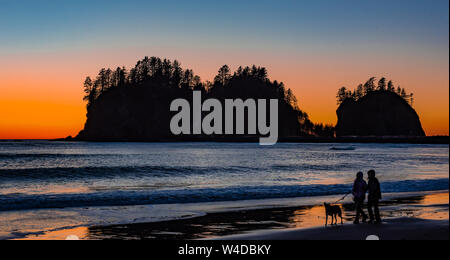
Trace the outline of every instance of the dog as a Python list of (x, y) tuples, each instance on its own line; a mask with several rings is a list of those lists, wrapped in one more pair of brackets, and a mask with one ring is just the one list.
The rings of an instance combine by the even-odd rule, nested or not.
[(336, 225), (338, 220), (337, 221), (337, 216), (339, 216), (341, 220), (341, 224), (343, 224), (342, 211), (340, 207), (341, 206), (337, 206), (326, 203), (324, 203), (325, 208), (326, 212), (326, 221), (325, 226), (329, 225), (328, 224), (328, 216), (332, 216), (330, 217), (332, 218), (331, 225)]

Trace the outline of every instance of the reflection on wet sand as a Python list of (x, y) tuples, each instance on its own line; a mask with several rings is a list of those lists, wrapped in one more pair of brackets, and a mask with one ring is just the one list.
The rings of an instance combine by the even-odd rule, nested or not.
[(449, 193), (443, 193), (439, 194), (432, 194), (424, 196), (419, 196), (408, 198), (402, 199), (398, 199), (390, 203), (385, 203), (384, 212), (385, 217), (411, 217), (430, 220), (444, 220), (449, 219)]
[[(167, 239), (171, 240), (184, 239), (200, 239), (233, 235), (246, 233), (258, 230), (266, 230), (294, 228), (307, 228), (319, 226), (323, 226), (325, 222), (324, 206), (301, 206), (303, 207), (251, 210), (243, 210), (235, 212), (213, 213), (200, 217), (189, 219), (160, 222), (137, 224), (91, 227), (82, 227), (71, 229), (55, 231), (44, 234), (27, 237), (27, 239), (41, 239), (46, 240), (65, 239), (69, 236), (74, 235), (81, 239)], [(433, 220), (449, 220), (448, 203), (449, 205), (449, 193), (442, 193), (402, 198), (381, 202), (382, 218), (398, 218), (402, 217), (419, 218)], [(352, 204), (339, 205), (343, 208), (345, 222), (351, 222), (354, 217), (354, 208)]]
[[(153, 223), (140, 224), (120, 225), (105, 227), (94, 227), (90, 228), (86, 239), (198, 239), (224, 236), (245, 233), (257, 230), (297, 228), (306, 228), (325, 225), (324, 206), (307, 206), (305, 207), (255, 210), (221, 213), (215, 213), (204, 216), (191, 219)], [(448, 219), (449, 215), (448, 211), (449, 197), (449, 193), (410, 197), (381, 202), (382, 218), (392, 218), (405, 217), (429, 219)], [(352, 204), (345, 204), (340, 206), (344, 209), (344, 220), (348, 222), (353, 220), (354, 214), (354, 209)]]
[(88, 228), (86, 227), (81, 227), (77, 228), (64, 230), (60, 230), (46, 233), (42, 235), (34, 235), (27, 237), (23, 239), (15, 239), (18, 240), (70, 240), (83, 240), (87, 239), (88, 232)]

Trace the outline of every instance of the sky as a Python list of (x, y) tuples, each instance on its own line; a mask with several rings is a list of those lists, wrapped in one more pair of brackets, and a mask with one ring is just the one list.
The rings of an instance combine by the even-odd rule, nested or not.
[(147, 55), (179, 60), (184, 68), (190, 68), (204, 80), (211, 80), (222, 65), (227, 64), (234, 70), (240, 65), (258, 65), (267, 67), (270, 79), (284, 82), (298, 98), (300, 108), (308, 113), (314, 122), (336, 124), (336, 91), (342, 86), (352, 88), (372, 77), (385, 77), (416, 95), (414, 106), (428, 135), (449, 135), (449, 0), (390, 0), (370, 1), (366, 0), (244, 1), (233, 0), (223, 1), (118, 1), (0, 0), (0, 139), (41, 139), (74, 136), (83, 128), (86, 115), (82, 84), (86, 76), (95, 76), (101, 67), (134, 66), (137, 60)]

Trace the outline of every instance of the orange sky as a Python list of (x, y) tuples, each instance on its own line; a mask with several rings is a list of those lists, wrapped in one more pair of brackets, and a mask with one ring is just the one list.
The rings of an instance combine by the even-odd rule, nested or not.
[(385, 76), (415, 94), (416, 101), (414, 106), (420, 117), (427, 135), (449, 135), (449, 88), (448, 59), (420, 59), (420, 57), (398, 57), (394, 60), (389, 60), (389, 54), (382, 56), (376, 53), (369, 55), (356, 54), (350, 59), (346, 58), (350, 53), (318, 53), (291, 51), (287, 50), (271, 53), (255, 50), (240, 52), (221, 52), (217, 49), (173, 48), (169, 46), (159, 47), (137, 46), (133, 48), (117, 50), (91, 50), (53, 51), (3, 54), (0, 60), (0, 139), (39, 139), (58, 138), (77, 134), (83, 127), (86, 117), (85, 104), (82, 100), (83, 93), (82, 82), (87, 75), (94, 76), (101, 67), (131, 66), (144, 55), (166, 57), (172, 59), (177, 58), (185, 68), (191, 68), (205, 80), (211, 80), (221, 65), (228, 64), (234, 69), (239, 65), (248, 65), (255, 64), (268, 67), (270, 79), (282, 81), (293, 90), (299, 100), (300, 108), (309, 113), (313, 122), (336, 123), (336, 106), (335, 94), (338, 88), (344, 85), (353, 88), (359, 83), (366, 80), (371, 76)]
[(204, 80), (212, 80), (220, 66), (227, 64), (232, 68), (254, 64), (266, 67), (272, 80), (282, 81), (296, 93), (301, 109), (307, 112), (314, 122), (336, 123), (336, 92), (343, 85), (352, 88), (371, 77), (386, 77), (415, 94), (415, 107), (428, 135), (449, 135), (449, 0), (426, 1), (422, 0), (395, 1), (389, 0), (339, 0), (303, 1), (281, 0), (275, 2), (266, 0), (230, 1), (224, 3), (216, 1), (117, 1), (113, 0), (43, 1), (22, 0), (18, 1), (3, 1), (0, 10), (0, 139), (58, 138), (77, 134), (83, 127), (86, 115), (82, 86), (85, 76), (95, 76), (100, 68), (123, 66), (129, 68), (146, 55), (179, 60), (185, 68), (191, 68)]

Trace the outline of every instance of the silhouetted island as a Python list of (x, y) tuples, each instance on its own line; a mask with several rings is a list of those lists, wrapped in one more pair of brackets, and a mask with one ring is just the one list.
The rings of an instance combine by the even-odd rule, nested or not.
[(413, 94), (408, 94), (404, 89), (399, 87), (395, 89), (392, 81), (386, 82), (385, 78), (380, 79), (377, 86), (375, 86), (375, 78), (371, 78), (365, 84), (361, 84), (353, 92), (348, 90), (344, 87), (339, 90), (337, 97), (340, 105), (337, 110), (338, 122), (336, 128), (336, 134), (338, 137), (351, 136), (370, 136), (385, 137), (389, 136), (408, 137), (424, 137), (425, 133), (423, 129), (418, 115), (412, 107), (413, 99)]
[(220, 68), (213, 82), (204, 82), (189, 69), (182, 69), (179, 62), (155, 57), (144, 57), (129, 71), (122, 66), (114, 70), (102, 68), (94, 80), (87, 76), (84, 85), (85, 95), (84, 99), (87, 103), (87, 118), (84, 129), (74, 138), (68, 137), (61, 140), (90, 141), (160, 141), (166, 142), (179, 141), (258, 142), (258, 136), (246, 135), (173, 135), (170, 130), (170, 121), (177, 112), (170, 112), (170, 105), (173, 100), (183, 98), (192, 103), (193, 91), (201, 91), (203, 100), (211, 98), (217, 99), (223, 104), (226, 99), (279, 99), (279, 142), (312, 142), (331, 143), (340, 142), (344, 143), (359, 142), (382, 143), (439, 143), (448, 144), (448, 137), (426, 137), (417, 114), (412, 107), (413, 96), (400, 87), (395, 88), (393, 82), (382, 78), (375, 85), (375, 78), (370, 79), (353, 91), (341, 88), (338, 93), (338, 123), (336, 127), (329, 125), (312, 123), (307, 114), (300, 109), (296, 98), (291, 91), (281, 82), (269, 80), (266, 69), (262, 67), (239, 67), (233, 74), (227, 65)]
[(147, 57), (137, 62), (136, 66), (129, 71), (122, 67), (115, 70), (102, 68), (94, 80), (87, 76), (84, 85), (87, 103), (87, 120), (84, 128), (75, 139), (79, 140), (100, 141), (167, 141), (190, 140), (237, 140), (251, 138), (251, 136), (208, 136), (204, 135), (174, 136), (170, 130), (170, 120), (176, 113), (170, 111), (170, 104), (174, 99), (182, 98), (192, 102), (192, 91), (201, 91), (203, 100), (214, 97), (223, 103), (225, 99), (279, 99), (279, 137), (314, 136), (334, 136), (334, 127), (321, 124), (315, 124), (311, 122), (307, 114), (298, 107), (297, 100), (290, 89), (286, 89), (282, 82), (272, 81), (268, 78), (266, 69), (262, 67), (239, 67), (233, 74), (227, 65), (221, 67), (213, 82), (204, 82), (189, 69), (182, 69), (179, 62), (155, 57)]

